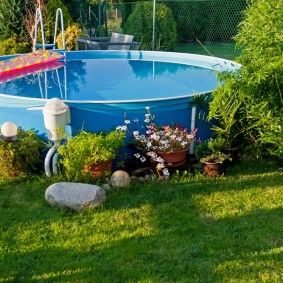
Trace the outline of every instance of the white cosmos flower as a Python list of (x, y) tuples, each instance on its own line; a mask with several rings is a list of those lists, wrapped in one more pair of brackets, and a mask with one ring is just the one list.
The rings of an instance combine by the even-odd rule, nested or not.
[(165, 176), (169, 176), (170, 174), (167, 168), (164, 168), (163, 171), (163, 175)]
[(135, 137), (139, 135), (139, 131), (133, 131), (134, 138)]
[(157, 160), (157, 162), (162, 163), (164, 163), (164, 160), (160, 157), (158, 157)]
[(125, 122), (124, 120), (125, 124), (130, 124), (131, 123), (130, 120), (125, 120)]
[(121, 126), (121, 130), (124, 131), (128, 130), (127, 129), (127, 126), (123, 125), (125, 126)]
[(183, 141), (182, 143), (181, 141), (181, 146), (185, 146), (189, 143), (187, 141)]
[(146, 158), (145, 157), (141, 157), (140, 160), (141, 162), (145, 162), (146, 160)]

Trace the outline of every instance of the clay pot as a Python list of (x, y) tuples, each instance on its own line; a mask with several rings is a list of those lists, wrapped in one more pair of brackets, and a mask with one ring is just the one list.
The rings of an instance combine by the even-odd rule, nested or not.
[(90, 172), (91, 176), (96, 179), (103, 176), (109, 175), (112, 171), (112, 160), (108, 160), (106, 161), (102, 161), (97, 163), (89, 164), (84, 167), (85, 171), (86, 172)]
[(177, 167), (185, 164), (187, 159), (188, 148), (183, 150), (177, 151), (176, 152), (168, 153), (157, 152), (157, 155), (162, 158), (165, 162), (166, 167)]
[(224, 163), (209, 163), (203, 162), (202, 165), (203, 171), (205, 175), (213, 177), (217, 177), (223, 175), (225, 173), (225, 169), (226, 167)]

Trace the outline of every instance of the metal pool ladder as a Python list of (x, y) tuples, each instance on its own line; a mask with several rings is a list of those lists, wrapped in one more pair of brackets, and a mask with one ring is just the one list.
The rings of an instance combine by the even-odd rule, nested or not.
[[(35, 34), (33, 50), (34, 53), (37, 49), (42, 48), (43, 50), (47, 49), (60, 50), (56, 48), (56, 39), (58, 30), (58, 26), (59, 16), (61, 21), (62, 39), (63, 48), (62, 51), (65, 51), (65, 39), (64, 28), (63, 13), (61, 8), (58, 8), (56, 11), (55, 32), (54, 30), (54, 39), (53, 43), (45, 43), (43, 20), (42, 13), (40, 8), (36, 8), (35, 27)], [(42, 43), (38, 45), (37, 41), (38, 35), (37, 37), (38, 29), (38, 21), (40, 24)]]

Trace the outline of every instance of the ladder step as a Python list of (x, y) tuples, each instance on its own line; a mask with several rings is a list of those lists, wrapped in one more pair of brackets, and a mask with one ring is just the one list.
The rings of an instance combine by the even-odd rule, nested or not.
[[(50, 44), (44, 44), (45, 48), (52, 48), (56, 46), (56, 44), (52, 43)], [(35, 48), (43, 48), (43, 44), (35, 44)]]
[(55, 49), (52, 51), (60, 52), (58, 53), (62, 52), (60, 53), (65, 52), (66, 52), (66, 49)]

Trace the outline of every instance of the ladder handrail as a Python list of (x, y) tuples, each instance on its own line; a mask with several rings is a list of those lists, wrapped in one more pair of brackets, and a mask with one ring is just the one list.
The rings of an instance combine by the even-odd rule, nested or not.
[(62, 40), (63, 50), (65, 50), (65, 45), (66, 47), (65, 41), (64, 26), (63, 13), (61, 8), (58, 8), (56, 11), (55, 32), (54, 30), (54, 40), (53, 44), (45, 44), (45, 38), (44, 33), (43, 20), (42, 13), (40, 8), (38, 8), (36, 9), (35, 28), (35, 36), (34, 41), (33, 52), (35, 52), (37, 48), (37, 41), (38, 25), (38, 21), (40, 24), (42, 40), (42, 44), (41, 46), (45, 51), (45, 47), (49, 45), (51, 47), (52, 45), (53, 49), (56, 49), (56, 42), (58, 27), (58, 18), (60, 14), (61, 24), (62, 36)]
[[(34, 52), (36, 49), (37, 41), (38, 21), (40, 22), (41, 33), (42, 37), (42, 41), (43, 49), (45, 49), (45, 40), (44, 33), (43, 22), (42, 13), (40, 8), (37, 8), (36, 10), (35, 27), (35, 36), (33, 50)], [(38, 18), (39, 16), (39, 20)]]
[(62, 38), (62, 43), (64, 51), (65, 49), (65, 39), (64, 28), (63, 13), (61, 8), (58, 8), (56, 11), (56, 19), (55, 24), (54, 41), (54, 45), (53, 49), (55, 49), (56, 43), (57, 34), (58, 26), (58, 17), (60, 13), (61, 22)]

